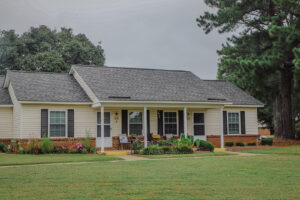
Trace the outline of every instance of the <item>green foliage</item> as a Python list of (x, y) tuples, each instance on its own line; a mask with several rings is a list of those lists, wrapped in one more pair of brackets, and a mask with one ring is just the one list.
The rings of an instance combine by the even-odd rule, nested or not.
[(214, 150), (214, 146), (209, 142), (202, 140), (200, 140), (200, 144), (198, 150), (204, 151), (208, 151), (213, 152)]
[(138, 154), (143, 147), (144, 147), (144, 143), (142, 141), (138, 140), (136, 140), (136, 141), (132, 143), (132, 149), (136, 155), (137, 154)]
[(236, 142), (236, 146), (245, 146), (243, 142)]
[(143, 149), (141, 153), (144, 155), (159, 155), (163, 153), (163, 150), (161, 148), (160, 149), (158, 145), (152, 145), (148, 146), (149, 147)]
[(41, 149), (41, 153), (45, 153), (44, 154), (48, 153), (52, 153), (53, 146), (51, 144), (51, 138), (42, 138), (41, 144), (40, 145)]
[(225, 146), (227, 147), (231, 147), (234, 146), (234, 142), (225, 142)]
[(188, 146), (192, 148), (194, 144), (194, 137), (192, 136), (188, 138), (185, 138), (184, 134), (181, 134), (179, 139), (176, 140), (176, 146), (179, 147), (184, 146)]
[(1, 143), (0, 144), (0, 152), (6, 152), (7, 150), (7, 146), (5, 144)]
[(72, 64), (98, 65), (103, 67), (105, 60), (104, 55), (104, 51), (101, 46), (101, 44), (95, 45), (83, 34), (74, 35), (72, 29), (63, 28), (59, 31), (51, 29), (45, 26), (40, 26), (36, 28), (31, 27), (29, 31), (20, 35), (16, 34), (14, 30), (2, 31), (0, 33), (0, 74), (4, 74), (6, 69), (15, 70), (35, 71), (54, 72), (68, 72)]
[(177, 153), (182, 154), (190, 154), (194, 153), (193, 148), (190, 146), (177, 146), (176, 149)]
[(250, 142), (246, 145), (251, 146), (256, 146), (256, 143), (254, 142)]
[(271, 138), (262, 138), (261, 141), (261, 145), (272, 145), (273, 143), (273, 139)]
[(85, 148), (83, 148), (81, 152), (83, 154), (87, 154), (88, 152), (89, 151)]
[(134, 139), (136, 138), (136, 134), (130, 134), (130, 137)]
[(164, 154), (175, 154), (176, 152), (176, 148), (175, 148), (172, 146), (160, 146), (160, 148)]
[(173, 137), (172, 136), (169, 140), (173, 145), (176, 141), (177, 140)]
[[(208, 0), (204, 2), (210, 7), (213, 8), (211, 12), (206, 12), (197, 19), (198, 24), (206, 33), (210, 33), (213, 29), (218, 29), (219, 33), (228, 33), (240, 30), (238, 33), (231, 36), (218, 53), (221, 58), (218, 67), (218, 78), (224, 80), (228, 80), (263, 102), (266, 106), (258, 110), (259, 121), (268, 125), (272, 130), (274, 125), (273, 120), (273, 113), (275, 112), (281, 116), (275, 119), (278, 121), (274, 124), (279, 124), (292, 118), (292, 106), (296, 116), (300, 116), (300, 24), (300, 5), (298, 1), (275, 0), (232, 1), (224, 0)], [(288, 123), (280, 132), (277, 128), (278, 136), (284, 138), (293, 138), (292, 124)], [(283, 106), (272, 107), (276, 103), (281, 105), (280, 101), (285, 101), (286, 108), (280, 108)], [(294, 95), (294, 99), (292, 102), (292, 92)]]
[(30, 139), (28, 147), (28, 153), (33, 154), (40, 154), (42, 152), (41, 149), (41, 144), (39, 140), (37, 139)]
[(171, 141), (165, 140), (160, 140), (156, 143), (160, 146), (172, 146), (173, 143)]
[(93, 153), (92, 148), (91, 141), (91, 137), (90, 139), (89, 134), (87, 134), (88, 136), (84, 139), (86, 140), (82, 141), (83, 148), (84, 148), (88, 151), (86, 152)]
[(196, 147), (199, 148), (200, 147), (200, 143), (201, 143), (200, 139), (196, 139), (195, 142)]

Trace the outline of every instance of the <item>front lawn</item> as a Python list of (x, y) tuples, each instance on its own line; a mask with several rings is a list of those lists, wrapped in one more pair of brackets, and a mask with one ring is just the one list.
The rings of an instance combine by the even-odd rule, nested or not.
[(170, 154), (154, 155), (141, 155), (139, 156), (151, 159), (155, 159), (170, 158), (176, 158), (193, 157), (198, 157), (215, 156), (220, 156), (237, 155), (233, 153), (219, 152), (209, 152), (207, 153), (202, 153), (186, 154)]
[(0, 166), (7, 165), (12, 165), (33, 164), (55, 163), (77, 162), (84, 162), (99, 161), (103, 161), (118, 160), (121, 158), (105, 156), (96, 154), (48, 154), (36, 155), (24, 154), (26, 155), (20, 154), (0, 154)]
[(203, 157), (199, 159), (191, 159), (144, 160), (129, 162), (95, 162), (78, 165), (66, 165), (26, 166), (6, 168), (0, 168), (0, 189), (1, 199), (111, 199), (115, 200), (130, 199), (201, 199), (206, 200), (210, 199), (219, 200), (223, 200), (227, 199), (234, 200), (279, 199), (283, 200), (294, 199), (300, 199), (300, 156), (290, 155), (275, 155), (257, 156), (213, 156)]
[(249, 153), (266, 154), (276, 154), (293, 155), (300, 155), (300, 146), (293, 146), (291, 147), (274, 148), (264, 149), (258, 149), (248, 150), (244, 150), (241, 152)]

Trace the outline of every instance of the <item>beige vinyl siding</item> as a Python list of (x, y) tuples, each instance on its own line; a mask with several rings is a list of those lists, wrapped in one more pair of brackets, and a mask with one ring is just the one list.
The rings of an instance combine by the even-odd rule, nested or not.
[(96, 137), (96, 110), (91, 108), (91, 106), (87, 105), (27, 105), (23, 104), (23, 125), (22, 138), (41, 138), (41, 109), (48, 109), (48, 111), (54, 110), (59, 111), (66, 111), (69, 109), (74, 109), (74, 137), (86, 137), (88, 133), (92, 137)]
[(18, 100), (17, 99), (14, 92), (13, 88), (11, 84), (9, 84), (8, 90), (12, 101), (14, 106), (13, 109), (13, 132), (12, 137), (15, 138), (19, 138), (21, 137), (22, 125), (22, 107)]
[(231, 108), (227, 107), (223, 110), (230, 112), (236, 112), (245, 111), (245, 118), (246, 134), (258, 134), (258, 123), (257, 112), (257, 108), (236, 107), (238, 108), (233, 107)]
[(11, 107), (0, 107), (0, 138), (14, 138), (13, 135), (13, 108)]

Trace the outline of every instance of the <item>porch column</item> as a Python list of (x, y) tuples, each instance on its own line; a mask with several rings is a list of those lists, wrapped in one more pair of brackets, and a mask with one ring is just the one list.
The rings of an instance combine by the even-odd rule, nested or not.
[(143, 122), (144, 132), (144, 147), (147, 148), (147, 107), (144, 107), (144, 118)]
[(220, 124), (220, 132), (221, 138), (220, 136), (221, 142), (221, 148), (224, 148), (224, 129), (223, 131), (224, 128), (223, 121), (224, 123), (223, 118), (223, 111), (224, 107), (222, 106), (220, 110), (220, 121), (221, 119)]
[(184, 134), (187, 139), (187, 109), (188, 108), (184, 107)]
[(104, 153), (104, 143), (105, 145), (104, 137), (105, 139), (104, 134), (104, 107), (102, 104), (101, 109), (101, 153)]

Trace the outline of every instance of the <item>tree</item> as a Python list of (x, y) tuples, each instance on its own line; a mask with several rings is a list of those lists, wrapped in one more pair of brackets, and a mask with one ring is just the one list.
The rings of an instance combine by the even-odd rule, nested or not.
[(74, 35), (71, 29), (61, 28), (62, 31), (52, 30), (45, 26), (41, 26), (37, 28), (31, 27), (29, 31), (20, 35), (16, 34), (14, 30), (2, 31), (0, 33), (0, 74), (4, 74), (7, 69), (14, 70), (36, 71), (53, 72), (67, 72), (72, 64), (85, 64), (89, 65), (91, 64), (103, 66), (105, 61), (104, 52), (100, 44), (95, 45), (83, 34)]
[(214, 29), (218, 29), (220, 33), (240, 31), (228, 39), (227, 43), (222, 45), (222, 49), (218, 52), (221, 57), (218, 70), (218, 78), (229, 80), (264, 102), (267, 106), (259, 115), (264, 117), (269, 116), (270, 111), (273, 112), (275, 131), (275, 136), (286, 139), (295, 137), (293, 109), (296, 107), (293, 104), (293, 93), (297, 88), (295, 84), (300, 78), (297, 74), (299, 69), (299, 59), (298, 59), (300, 44), (300, 0), (242, 0), (238, 1), (234, 0), (205, 0), (205, 3), (209, 6), (217, 9), (217, 12), (206, 12), (197, 19), (198, 24), (206, 33), (210, 33)]

